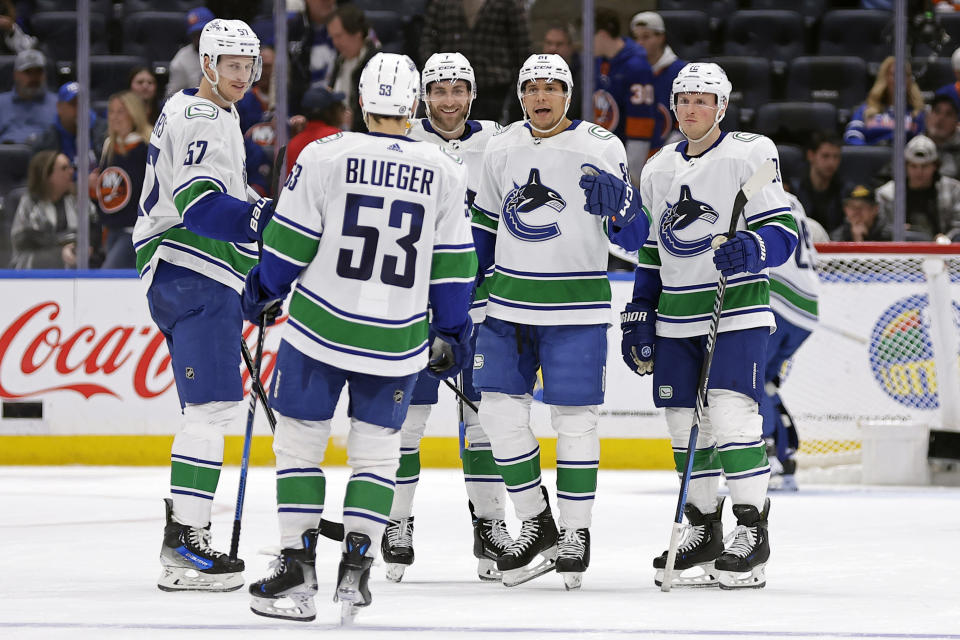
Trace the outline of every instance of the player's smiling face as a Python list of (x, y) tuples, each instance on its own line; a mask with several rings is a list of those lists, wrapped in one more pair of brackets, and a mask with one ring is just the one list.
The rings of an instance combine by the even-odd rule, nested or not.
[(471, 96), (471, 90), (467, 81), (461, 79), (451, 82), (446, 80), (429, 83), (426, 99), (432, 119), (445, 131), (453, 131), (459, 128), (467, 117), (469, 109)]
[(676, 95), (676, 112), (681, 130), (688, 139), (696, 140), (704, 136), (714, 124), (717, 110), (717, 98), (715, 94), (687, 92)]
[(225, 99), (231, 102), (236, 102), (241, 99), (251, 83), (256, 58), (249, 56), (221, 55), (216, 68), (219, 75), (218, 90)]
[(551, 130), (565, 117), (564, 108), (566, 101), (566, 91), (565, 86), (562, 82), (544, 79), (538, 79), (527, 82), (524, 86), (522, 91), (524, 108), (533, 126), (541, 130)]

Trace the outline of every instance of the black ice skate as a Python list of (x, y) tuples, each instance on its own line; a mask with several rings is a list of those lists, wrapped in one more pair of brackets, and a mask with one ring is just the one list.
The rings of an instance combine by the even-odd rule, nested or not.
[(346, 625), (353, 624), (358, 608), (368, 606), (372, 600), (368, 585), (370, 569), (373, 558), (366, 555), (372, 544), (368, 535), (356, 532), (348, 532), (345, 537), (346, 551), (343, 553), (338, 572), (337, 587), (334, 596), (334, 602), (340, 601), (341, 605), (341, 624)]
[(395, 582), (401, 582), (406, 567), (414, 563), (414, 550), (412, 544), (412, 538), (414, 530), (414, 516), (409, 517), (390, 521), (385, 530), (381, 543), (381, 548), (383, 559), (386, 565), (386, 575), (388, 580)]
[[(716, 509), (713, 513), (703, 514), (698, 508), (689, 503), (685, 504), (684, 511), (688, 522), (677, 550), (671, 586), (684, 587), (710, 587), (718, 585), (718, 576), (713, 562), (723, 553), (723, 537), (721, 517), (724, 498), (719, 498)], [(653, 565), (656, 570), (655, 585), (662, 586), (668, 551), (664, 552), (653, 560)]]
[[(773, 473), (773, 466), (771, 463), (771, 476), (768, 487), (769, 491), (798, 491), (798, 486), (796, 482), (795, 475), (797, 464), (795, 459), (791, 457), (782, 462), (780, 473)], [(788, 455), (790, 454), (790, 450), (788, 450)]]
[(590, 559), (590, 536), (589, 529), (585, 528), (576, 529), (572, 528), (561, 528), (558, 549), (558, 556), (555, 570), (562, 575), (567, 590), (579, 589), (582, 583), (582, 575), (589, 565)]
[(726, 540), (732, 542), (714, 563), (719, 575), (719, 585), (721, 589), (754, 588), (761, 588), (765, 586), (765, 565), (769, 557), (768, 518), (771, 501), (767, 498), (761, 514), (753, 505), (733, 504), (733, 511), (739, 524)]
[(164, 499), (166, 519), (160, 557), (163, 571), (158, 583), (158, 588), (164, 591), (234, 591), (243, 585), (242, 572), (244, 568), (243, 560), (230, 558), (226, 555), (211, 548), (209, 526), (202, 528), (192, 527), (178, 523), (173, 518), (173, 504), (171, 498)]
[(478, 560), (477, 576), (483, 581), (500, 581), (503, 576), (497, 568), (497, 560), (514, 541), (509, 534), (504, 520), (478, 518), (475, 514), (473, 503), (469, 503), (474, 532), (474, 539), (473, 554)]
[[(506, 587), (515, 586), (533, 579), (554, 569), (556, 564), (558, 532), (552, 516), (546, 489), (541, 486), (547, 505), (539, 515), (527, 519), (522, 522), (520, 535), (497, 560), (497, 567), (502, 573), (502, 582)], [(530, 566), (539, 554), (543, 559), (538, 565)]]
[(269, 577), (251, 584), (249, 590), (252, 597), (250, 607), (254, 614), (268, 617), (307, 622), (315, 619), (316, 613), (314, 597), (318, 589), (315, 566), (316, 545), (319, 529), (309, 529), (301, 535), (303, 549), (282, 549), (280, 556), (270, 563), (274, 571)]

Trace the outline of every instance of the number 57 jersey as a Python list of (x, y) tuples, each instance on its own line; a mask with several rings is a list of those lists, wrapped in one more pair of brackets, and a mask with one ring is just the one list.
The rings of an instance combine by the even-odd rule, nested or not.
[(456, 331), (466, 319), (477, 267), (466, 206), (466, 173), (460, 160), (437, 146), (399, 136), (345, 132), (308, 144), (288, 176), (273, 217), (264, 234), (263, 269), (287, 273), (290, 282), (300, 275), (292, 296), (283, 339), (310, 357), (342, 369), (384, 376), (400, 376), (414, 373), (426, 367), (428, 347), (428, 298), (432, 306), (434, 324), (441, 330)]

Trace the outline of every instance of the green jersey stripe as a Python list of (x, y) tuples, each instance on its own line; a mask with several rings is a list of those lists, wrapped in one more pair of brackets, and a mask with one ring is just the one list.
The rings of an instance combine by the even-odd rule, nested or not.
[(495, 232), (498, 228), (498, 221), (485, 214), (485, 213), (475, 207), (471, 208), (472, 216), (471, 221), (474, 226), (479, 226)]
[(648, 265), (651, 266), (661, 266), (661, 262), (658, 250), (655, 246), (649, 247), (645, 245), (638, 250), (638, 262), (640, 266)]
[(557, 491), (567, 493), (595, 493), (597, 486), (597, 478), (598, 470), (596, 467), (590, 468), (580, 468), (558, 467), (557, 472)]
[(278, 505), (288, 504), (315, 505), (323, 506), (325, 498), (325, 477), (321, 475), (311, 476), (290, 476), (277, 478), (277, 501)]
[(279, 256), (286, 258), (291, 262), (305, 266), (315, 257), (319, 244), (319, 239), (315, 237), (309, 237), (292, 228), (285, 225), (281, 222), (274, 220), (267, 227), (263, 235), (264, 246)]
[(170, 482), (172, 486), (195, 489), (212, 493), (216, 491), (220, 474), (220, 468), (211, 468), (194, 465), (177, 461), (173, 461), (171, 465), (171, 478)]
[(181, 217), (195, 201), (204, 196), (210, 192), (222, 192), (221, 187), (211, 180), (203, 180), (201, 179), (194, 182), (174, 196), (174, 203)]
[(508, 300), (538, 304), (568, 304), (598, 302), (608, 302), (611, 298), (609, 280), (604, 276), (596, 277), (535, 279), (519, 278), (497, 271), (491, 279), (489, 291), (493, 295)]
[(137, 249), (137, 270), (142, 273), (143, 269), (150, 263), (155, 253), (163, 241), (177, 243), (226, 263), (233, 269), (241, 274), (246, 274), (257, 262), (257, 258), (243, 254), (231, 243), (200, 236), (182, 227), (174, 227)]
[(778, 294), (787, 302), (793, 306), (814, 316), (818, 316), (818, 301), (804, 296), (797, 292), (786, 284), (780, 281), (775, 278), (771, 277), (770, 282), (770, 290), (771, 294)]
[[(697, 472), (713, 470), (720, 470), (721, 466), (716, 447), (712, 447), (707, 449), (696, 450), (694, 454), (693, 466), (692, 471)], [(683, 473), (686, 466), (687, 454), (686, 450), (674, 450), (674, 456), (675, 466), (678, 473)]]
[[(716, 294), (715, 290), (700, 291), (677, 293), (662, 292), (659, 299), (658, 312), (662, 316), (683, 317), (694, 316), (711, 313), (715, 302)], [(768, 305), (769, 295), (769, 284), (765, 279), (727, 287), (724, 299), (723, 310), (741, 309), (751, 307), (764, 307)]]
[(394, 495), (394, 488), (358, 479), (352, 479), (348, 482), (344, 502), (344, 510), (351, 508), (363, 509), (389, 517)]
[(464, 280), (471, 282), (475, 279), (478, 268), (478, 263), (476, 254), (472, 249), (468, 251), (456, 252), (435, 252), (432, 257), (431, 282), (435, 283), (440, 280)]
[(719, 456), (723, 469), (726, 474), (737, 473), (754, 469), (762, 469), (768, 465), (768, 460), (766, 454), (765, 446), (761, 445), (759, 446), (733, 450), (719, 450)]

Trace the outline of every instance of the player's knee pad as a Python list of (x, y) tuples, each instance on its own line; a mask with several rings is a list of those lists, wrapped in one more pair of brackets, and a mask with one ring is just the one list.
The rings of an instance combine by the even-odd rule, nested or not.
[(596, 434), (599, 421), (599, 405), (574, 406), (550, 405), (551, 419), (552, 426), (559, 436), (567, 436), (576, 437)]
[(238, 408), (240, 403), (235, 401), (217, 401), (199, 404), (187, 404), (184, 408), (184, 421), (183, 432), (196, 437), (207, 438), (222, 437), (238, 416)]
[(465, 437), (470, 446), (483, 443), (489, 445), (489, 437), (488, 437), (479, 423), (475, 424), (467, 424), (465, 427)]
[(278, 415), (276, 430), (274, 437), (273, 450), (279, 462), (284, 457), (303, 461), (310, 465), (319, 465), (324, 457), (331, 429), (331, 420), (318, 421), (304, 420)]
[(738, 392), (722, 389), (712, 389), (708, 391), (709, 414), (716, 440), (720, 445), (733, 442), (751, 442), (762, 438), (762, 418), (759, 413), (758, 404), (751, 398)]
[(480, 406), (480, 419), (485, 433), (492, 438), (510, 434), (518, 431), (529, 430), (529, 419), (532, 402), (532, 395), (512, 395), (495, 392), (484, 392), (482, 402)]
[[(686, 448), (689, 443), (690, 432), (692, 425), (694, 412), (694, 408), (677, 408), (669, 407), (664, 409), (671, 440), (671, 445), (676, 448)], [(713, 433), (713, 427), (709, 415), (704, 414), (701, 418), (697, 441), (697, 449), (704, 449), (717, 443)]]
[(352, 420), (347, 442), (348, 465), (355, 470), (379, 470), (373, 472), (394, 479), (400, 456), (400, 434), (399, 430), (378, 426), (358, 420)]
[(431, 413), (432, 405), (410, 405), (401, 429), (401, 447), (417, 448), (421, 439), (425, 431), (427, 421)]

